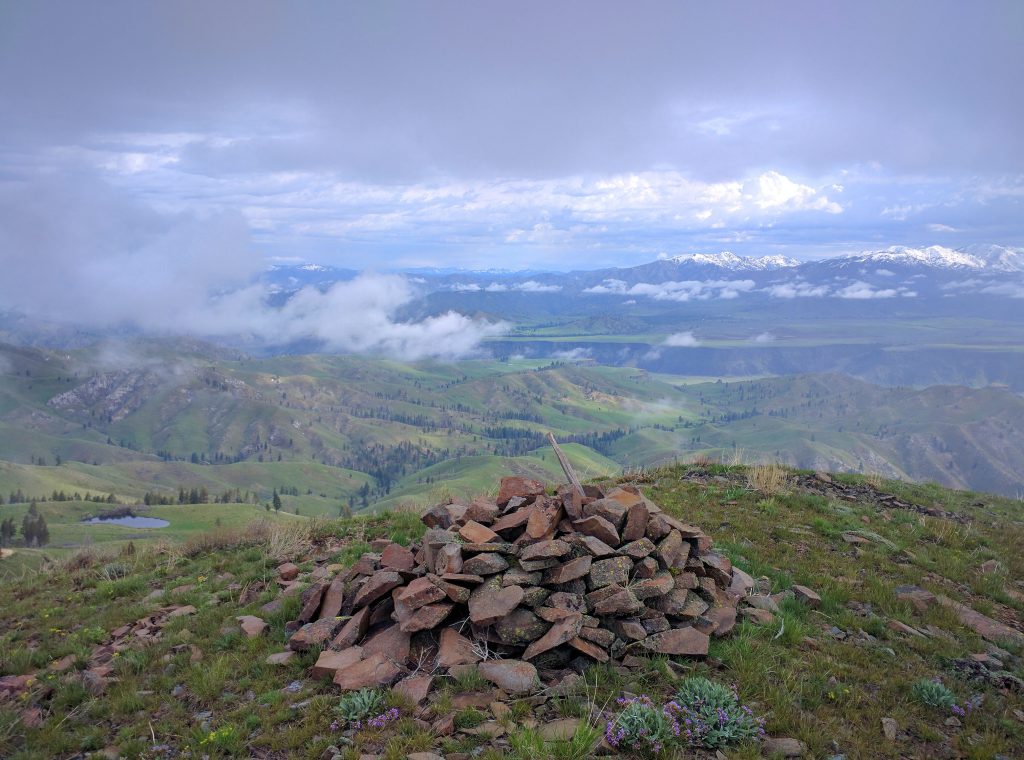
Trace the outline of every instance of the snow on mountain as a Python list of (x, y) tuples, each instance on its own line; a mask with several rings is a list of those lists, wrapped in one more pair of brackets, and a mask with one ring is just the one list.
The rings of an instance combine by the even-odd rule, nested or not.
[(744, 257), (727, 251), (715, 254), (701, 253), (680, 255), (663, 259), (670, 262), (681, 264), (689, 263), (701, 265), (715, 266), (733, 271), (767, 271), (797, 266), (801, 262), (782, 256)]
[(934, 245), (923, 248), (914, 248), (902, 246), (894, 246), (878, 251), (869, 251), (838, 257), (837, 263), (844, 263), (883, 265), (888, 264), (926, 266), (939, 269), (958, 270), (1024, 271), (1024, 256), (1019, 249), (1013, 249), (1000, 246), (973, 246), (963, 249), (953, 249), (941, 246)]

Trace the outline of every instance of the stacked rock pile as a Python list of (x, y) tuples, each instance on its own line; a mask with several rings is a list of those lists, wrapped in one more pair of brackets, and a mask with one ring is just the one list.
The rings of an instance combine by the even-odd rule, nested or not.
[(542, 483), (518, 477), (503, 478), (497, 499), (438, 505), (422, 515), (427, 528), (421, 544), (408, 547), (380, 540), (347, 571), (313, 584), (302, 593), (302, 611), (290, 625), (289, 649), (297, 651), (323, 647), (313, 675), (330, 677), (345, 690), (395, 683), (411, 670), (433, 672), (471, 666), (506, 691), (527, 692), (546, 674), (570, 666), (575, 658), (626, 663), (637, 655), (661, 654), (700, 657), (708, 653), (709, 637), (725, 635), (735, 626), (737, 604), (754, 582), (713, 549), (711, 539), (698, 528), (668, 516), (631, 485), (605, 491), (588, 485), (581, 493), (568, 485), (548, 496)]

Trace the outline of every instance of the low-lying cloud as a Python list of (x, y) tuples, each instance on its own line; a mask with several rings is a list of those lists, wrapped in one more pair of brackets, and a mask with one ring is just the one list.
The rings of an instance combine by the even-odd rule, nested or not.
[(201, 215), (159, 212), (103, 184), (84, 180), (74, 184), (41, 182), (0, 186), (0, 205), (9, 209), (0, 228), (0, 300), (5, 307), (36, 317), (87, 328), (140, 330), (153, 333), (242, 340), (247, 344), (276, 346), (311, 340), (329, 351), (379, 353), (410, 360), (428, 357), (454, 358), (474, 353), (483, 339), (503, 332), (507, 326), (473, 319), (453, 311), (412, 322), (399, 321), (398, 312), (418, 296), (414, 284), (397, 275), (364, 274), (323, 291), (311, 286), (300, 290), (282, 306), (270, 306), (271, 289), (253, 279), (262, 269), (262, 259), (251, 247), (248, 226), (239, 214)]
[(876, 288), (869, 284), (862, 281), (856, 281), (851, 284), (836, 291), (835, 296), (844, 299), (864, 300), (873, 299), (884, 299), (900, 297), (915, 297), (918, 293), (905, 287), (891, 288)]
[(698, 347), (700, 343), (691, 330), (672, 334), (665, 338), (661, 345), (668, 347)]
[(619, 295), (642, 296), (661, 301), (684, 302), (694, 300), (727, 299), (737, 298), (740, 294), (755, 289), (755, 283), (751, 280), (672, 281), (657, 283), (638, 283), (631, 286), (622, 280), (614, 279), (606, 279), (601, 284), (585, 289), (583, 293), (603, 295)]

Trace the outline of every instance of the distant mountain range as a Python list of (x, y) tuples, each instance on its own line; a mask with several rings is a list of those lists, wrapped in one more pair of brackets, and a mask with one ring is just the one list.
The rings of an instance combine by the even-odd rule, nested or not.
[[(569, 294), (657, 296), (640, 290), (630, 293), (631, 287), (672, 282), (708, 282), (738, 280), (745, 284), (729, 292), (758, 293), (780, 298), (836, 296), (855, 299), (919, 296), (921, 289), (938, 291), (940, 295), (952, 296), (961, 293), (981, 293), (997, 297), (1024, 297), (1024, 249), (997, 245), (976, 245), (958, 249), (935, 246), (916, 248), (900, 246), (803, 262), (780, 255), (753, 257), (728, 252), (683, 254), (629, 267), (559, 272), (492, 270), (418, 269), (399, 272), (413, 277), (428, 290), (463, 292), (503, 292), (546, 293), (561, 291)], [(314, 264), (273, 266), (262, 278), (280, 292), (295, 291), (309, 285), (321, 287), (356, 277), (357, 271)], [(872, 289), (844, 287), (860, 282), (870, 285)]]

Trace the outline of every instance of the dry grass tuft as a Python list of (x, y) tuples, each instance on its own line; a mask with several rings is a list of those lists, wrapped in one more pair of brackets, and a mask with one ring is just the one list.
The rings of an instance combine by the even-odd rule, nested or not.
[(750, 465), (747, 470), (747, 481), (750, 488), (769, 495), (775, 495), (784, 493), (788, 490), (789, 480), (788, 470), (782, 465), (774, 462), (773, 463)]

